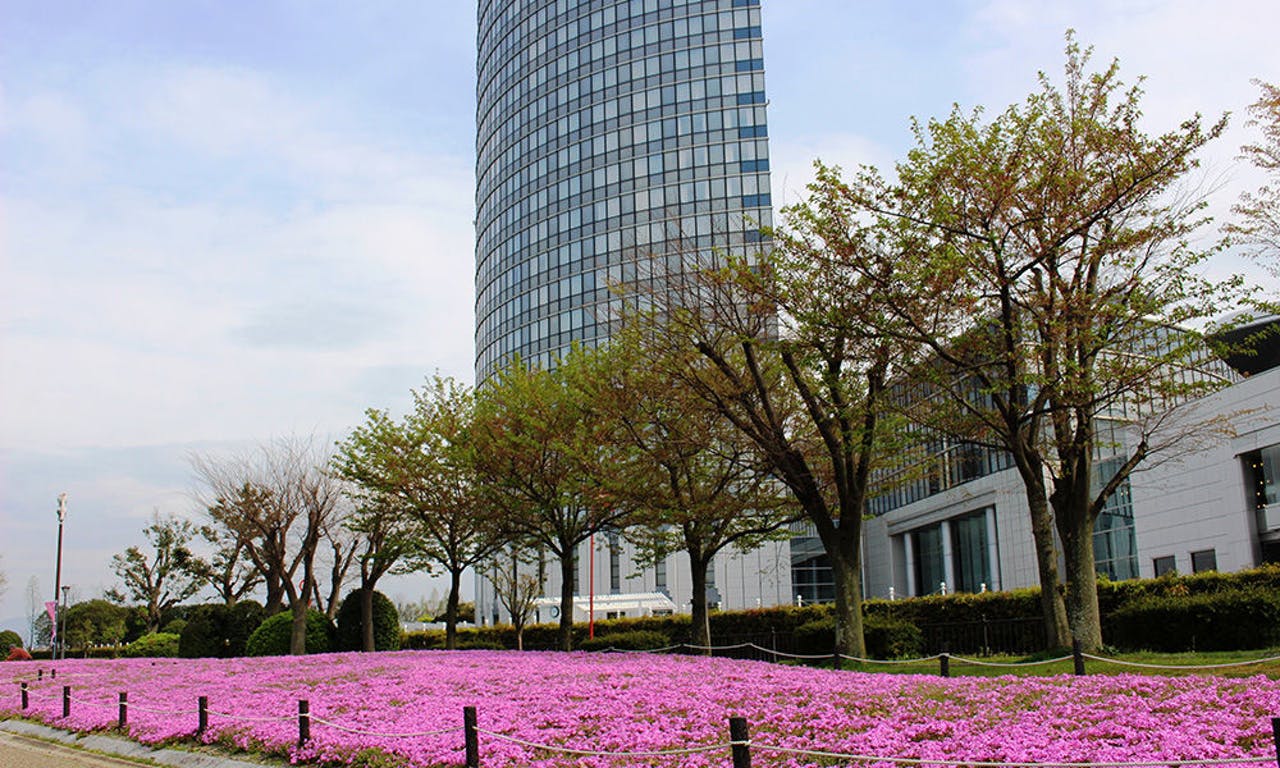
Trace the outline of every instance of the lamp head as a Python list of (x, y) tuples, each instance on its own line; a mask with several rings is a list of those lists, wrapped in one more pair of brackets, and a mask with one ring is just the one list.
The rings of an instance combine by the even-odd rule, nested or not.
[(65, 520), (66, 510), (66, 503), (67, 493), (63, 492), (58, 495), (58, 504), (57, 511), (58, 519), (60, 523)]

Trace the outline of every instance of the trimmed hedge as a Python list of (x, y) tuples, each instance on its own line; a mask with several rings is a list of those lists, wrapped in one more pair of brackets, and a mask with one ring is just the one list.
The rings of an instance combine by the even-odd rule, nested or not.
[[(1246, 623), (1229, 617), (1242, 611), (1240, 593), (1280, 594), (1280, 564), (1270, 564), (1254, 569), (1232, 573), (1209, 572), (1187, 576), (1168, 575), (1155, 579), (1139, 579), (1116, 582), (1099, 579), (1098, 588), (1106, 642), (1118, 645), (1119, 633), (1130, 632), (1122, 641), (1132, 647), (1156, 648), (1157, 639), (1142, 643), (1141, 637), (1156, 637), (1167, 631), (1155, 620), (1120, 611), (1124, 608), (1167, 597), (1169, 605), (1209, 606), (1225, 600), (1224, 607), (1212, 609), (1220, 622)], [(1012, 620), (1035, 621), (1040, 618), (1039, 588), (1009, 591), (864, 601), (867, 652), (878, 659), (924, 654), (920, 628)], [(796, 653), (830, 653), (833, 647), (834, 628), (830, 605), (820, 604), (710, 613), (712, 643), (751, 642), (770, 648), (774, 636), (794, 638)], [(689, 615), (666, 616), (596, 621), (597, 638), (619, 633), (650, 630), (664, 637), (655, 647), (691, 642)], [(1222, 630), (1220, 642), (1236, 648), (1253, 648), (1280, 642), (1280, 625), (1261, 604), (1257, 604), (1258, 615), (1248, 622), (1250, 635)], [(479, 643), (511, 649), (515, 647), (514, 631), (510, 626), (459, 629), (459, 646)], [(525, 649), (557, 649), (557, 624), (540, 624), (525, 628)], [(413, 649), (443, 648), (443, 630), (407, 634), (402, 647)], [(586, 623), (573, 626), (574, 648), (582, 648), (587, 638)], [(1196, 647), (1205, 651), (1204, 632), (1187, 631), (1181, 637), (1199, 636)], [(817, 635), (824, 621), (832, 622), (829, 638)], [(1189, 607), (1185, 610), (1205, 615), (1206, 607)], [(951, 646), (952, 653), (980, 650)], [(1177, 619), (1189, 627), (1201, 619)], [(1137, 621), (1141, 627), (1120, 629)]]
[[(908, 622), (869, 614), (864, 621), (864, 636), (868, 657), (878, 659), (911, 658), (922, 656), (923, 636), (919, 628)], [(810, 655), (831, 653), (835, 646), (835, 617), (827, 617), (808, 622), (795, 628), (796, 653)]]
[(123, 651), (123, 655), (130, 658), (151, 657), (177, 657), (179, 653), (180, 636), (173, 633), (160, 632), (144, 635), (126, 646)]
[[(246, 647), (246, 656), (258, 656), (288, 655), (290, 651), (293, 615), (289, 610), (266, 619), (249, 637)], [(333, 650), (336, 630), (333, 624), (322, 612), (312, 609), (307, 612), (306, 654), (326, 653)]]
[[(376, 651), (390, 651), (399, 650), (401, 643), (401, 633), (399, 616), (393, 602), (380, 592), (373, 591), (373, 604), (374, 643)], [(337, 650), (346, 651), (358, 651), (363, 649), (361, 610), (361, 599), (364, 589), (353, 590), (343, 601), (336, 616), (337, 630)]]
[(10, 648), (20, 648), (24, 647), (21, 637), (18, 633), (11, 630), (4, 630), (0, 632), (0, 653), (7, 655)]
[(648, 650), (663, 647), (667, 644), (667, 638), (663, 633), (650, 630), (634, 630), (636, 631), (618, 632), (587, 639), (578, 646), (578, 650), (589, 651), (600, 651), (612, 648), (620, 650)]
[(1111, 614), (1107, 621), (1107, 638), (1112, 645), (1125, 649), (1173, 652), (1193, 650), (1200, 651), (1266, 648), (1280, 641), (1280, 594), (1256, 588), (1187, 595), (1151, 595), (1140, 598)]

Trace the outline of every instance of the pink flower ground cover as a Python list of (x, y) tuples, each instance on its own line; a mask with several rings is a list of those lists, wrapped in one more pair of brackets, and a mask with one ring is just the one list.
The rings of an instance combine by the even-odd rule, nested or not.
[[(198, 696), (208, 696), (210, 715), (205, 741), (288, 755), (294, 760), (362, 766), (373, 757), (420, 768), (463, 764), (462, 707), (477, 706), (480, 729), (537, 743), (613, 753), (669, 750), (727, 743), (729, 716), (745, 716), (751, 729), (754, 766), (870, 765), (888, 768), (889, 763), (848, 763), (764, 749), (768, 746), (842, 753), (969, 761), (1030, 762), (1113, 762), (1274, 757), (1269, 718), (1280, 713), (1280, 683), (1263, 678), (1106, 676), (1027, 678), (951, 678), (830, 671), (746, 661), (675, 656), (431, 651), (221, 660), (83, 660), (59, 662), (57, 680), (35, 678), (50, 662), (7, 662), (1, 669), (8, 688), (0, 696), (0, 717), (21, 715), (59, 727), (84, 731), (115, 727), (118, 692), (128, 691), (130, 736), (147, 744), (194, 737)], [(729, 765), (729, 749), (667, 757), (589, 757), (549, 753), (480, 733), (482, 766), (656, 765), (686, 768)], [(297, 749), (297, 699), (310, 702), (312, 741)], [(62, 718), (61, 686), (72, 685), (71, 717)], [(30, 708), (21, 714), (19, 680), (29, 682)]]

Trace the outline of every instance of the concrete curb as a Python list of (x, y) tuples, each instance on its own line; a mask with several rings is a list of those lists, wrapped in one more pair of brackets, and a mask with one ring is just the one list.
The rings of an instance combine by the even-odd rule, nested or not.
[(177, 768), (261, 768), (265, 765), (285, 765), (280, 762), (249, 762), (213, 755), (166, 748), (152, 748), (127, 739), (99, 734), (84, 734), (52, 728), (44, 725), (18, 720), (2, 720), (0, 724), (0, 730), (17, 735), (37, 738), (79, 749), (88, 750), (119, 758), (144, 760)]

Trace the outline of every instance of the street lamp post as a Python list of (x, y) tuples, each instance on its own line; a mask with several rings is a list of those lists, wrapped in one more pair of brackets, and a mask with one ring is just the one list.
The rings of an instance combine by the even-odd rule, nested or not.
[[(57, 508), (58, 526), (57, 553), (54, 597), (55, 611), (53, 626), (53, 632), (55, 636), (59, 634), (58, 629), (58, 620), (63, 612), (57, 609), (60, 591), (65, 595), (61, 585), (61, 576), (63, 533), (63, 529), (66, 513), (66, 503), (67, 495), (64, 491), (57, 496), (58, 504)], [(56, 660), (58, 647), (62, 647), (63, 653), (65, 659), (65, 637), (62, 637), (54, 646), (52, 655)]]
[(61, 628), (60, 635), (62, 639), (61, 647), (62, 651), (62, 659), (66, 659), (67, 645), (66, 635), (67, 625), (66, 613), (69, 601), (69, 595), (70, 585), (64, 585), (61, 587), (62, 595), (62, 608), (59, 612), (61, 619)]

